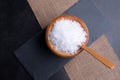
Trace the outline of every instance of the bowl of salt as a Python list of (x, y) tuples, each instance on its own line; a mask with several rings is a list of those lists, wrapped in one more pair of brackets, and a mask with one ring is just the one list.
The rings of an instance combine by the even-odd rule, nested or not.
[(83, 45), (87, 45), (89, 37), (89, 34), (88, 29), (86, 25), (83, 20), (75, 16), (71, 15), (64, 15), (60, 16), (54, 19), (48, 26), (46, 32), (46, 42), (51, 51), (55, 54), (61, 57), (62, 57), (66, 58), (75, 56), (79, 54), (83, 49), (80, 47)]
[(81, 19), (75, 16), (71, 15), (63, 15), (61, 16), (60, 16), (54, 19), (48, 26), (46, 30), (45, 39), (47, 44), (49, 48), (55, 55), (66, 58), (73, 57), (77, 55), (82, 51), (84, 50), (91, 54), (94, 57), (99, 61), (108, 67), (108, 68), (113, 69), (115, 65), (110, 61), (102, 56), (92, 49), (87, 47), (88, 40), (89, 38), (89, 34), (88, 29), (84, 21)]

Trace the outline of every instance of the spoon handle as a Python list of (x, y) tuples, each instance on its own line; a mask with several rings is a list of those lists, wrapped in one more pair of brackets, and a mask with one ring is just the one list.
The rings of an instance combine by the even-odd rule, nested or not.
[(86, 46), (81, 46), (83, 49), (89, 53), (98, 60), (111, 69), (113, 69), (115, 65), (111, 62), (99, 54), (94, 51), (93, 49), (89, 48)]

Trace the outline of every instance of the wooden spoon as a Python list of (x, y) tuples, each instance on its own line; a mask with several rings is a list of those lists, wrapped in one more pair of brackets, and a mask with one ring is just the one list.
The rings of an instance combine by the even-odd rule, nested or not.
[(111, 69), (112, 69), (116, 66), (114, 64), (99, 54), (92, 49), (87, 47), (88, 46), (82, 46), (80, 47), (89, 53), (98, 60)]

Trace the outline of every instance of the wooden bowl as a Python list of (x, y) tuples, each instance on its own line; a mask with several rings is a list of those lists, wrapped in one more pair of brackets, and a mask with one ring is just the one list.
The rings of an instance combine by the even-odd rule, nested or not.
[(86, 39), (86, 43), (85, 41), (84, 45), (87, 45), (89, 37), (89, 34), (88, 29), (86, 25), (83, 20), (82, 20), (75, 16), (71, 15), (64, 15), (60, 16), (54, 19), (48, 26), (46, 31), (45, 38), (47, 44), (50, 50), (55, 54), (61, 57), (68, 58), (69, 57), (73, 57), (79, 54), (83, 49), (81, 49), (81, 48), (77, 50), (75, 54), (71, 54), (59, 51), (60, 50), (56, 50), (53, 44), (50, 40), (48, 40), (49, 33), (50, 33), (53, 27), (55, 22), (61, 20), (62, 18), (70, 20), (76, 21), (81, 24), (84, 30), (87, 34)]

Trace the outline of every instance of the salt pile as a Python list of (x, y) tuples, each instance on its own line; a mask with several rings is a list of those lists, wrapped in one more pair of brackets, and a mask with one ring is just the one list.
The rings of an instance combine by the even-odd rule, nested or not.
[(72, 54), (76, 53), (76, 52), (80, 47), (86, 40), (86, 35), (87, 35), (83, 28), (82, 27), (80, 23), (79, 25), (79, 23), (75, 21), (62, 18), (61, 20), (57, 21), (56, 22), (54, 25), (52, 30), (49, 35), (49, 40), (54, 44), (55, 48), (56, 49), (63, 52)]

